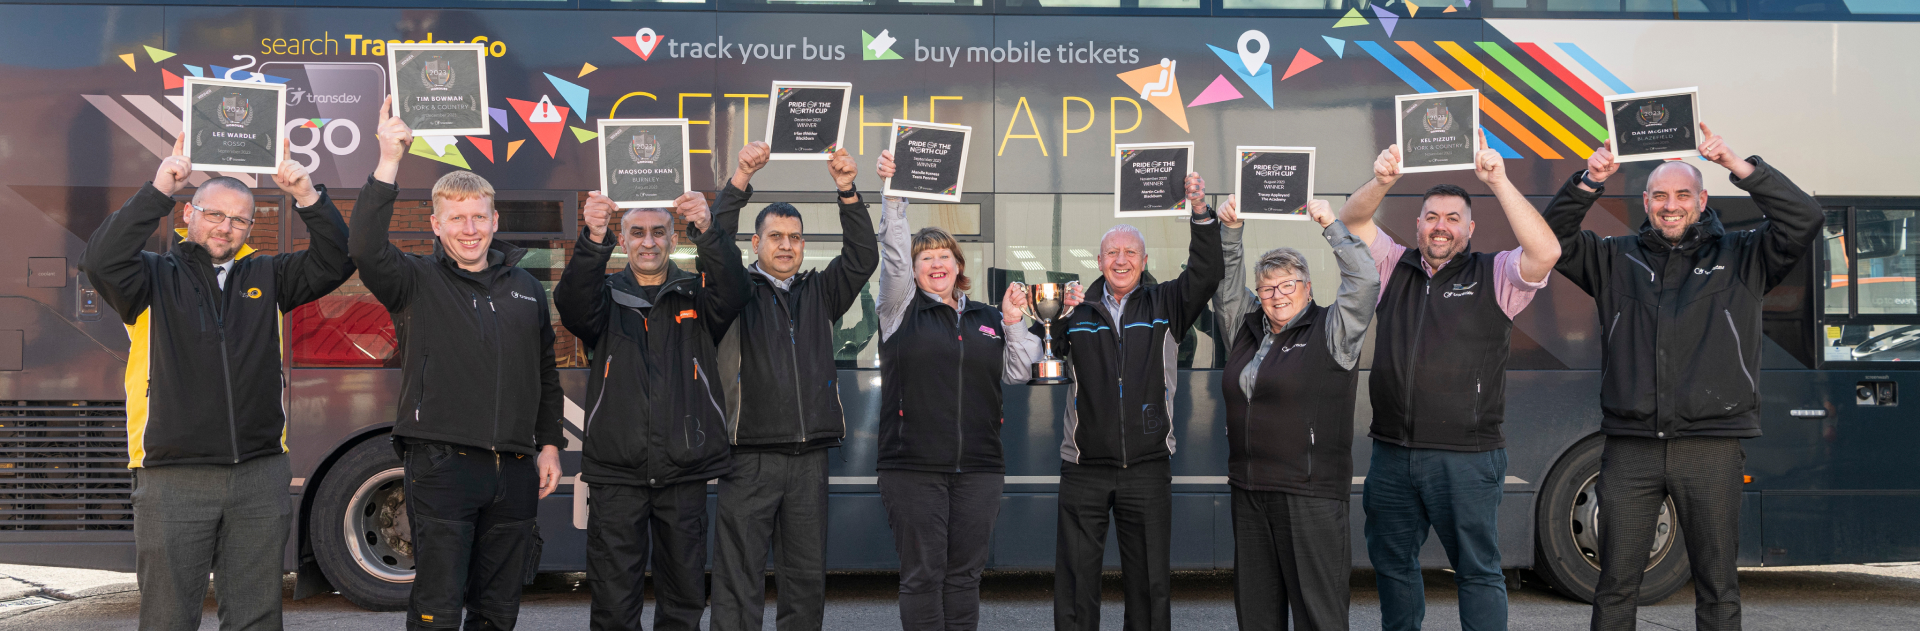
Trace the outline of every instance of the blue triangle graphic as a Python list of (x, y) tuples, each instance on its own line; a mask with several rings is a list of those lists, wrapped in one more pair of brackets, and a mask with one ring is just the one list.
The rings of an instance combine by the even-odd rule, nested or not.
[(579, 117), (584, 124), (587, 120), (585, 117), (590, 93), (588, 89), (557, 77), (551, 74), (544, 73), (571, 109), (573, 114)]
[(194, 77), (204, 77), (204, 69), (199, 66), (182, 64)]
[(1322, 35), (1323, 38), (1333, 50), (1338, 58), (1343, 58), (1344, 52), (1345, 40), (1330, 37)]
[(1271, 108), (1274, 107), (1273, 98), (1273, 70), (1271, 64), (1262, 64), (1257, 74), (1248, 74), (1238, 54), (1209, 44), (1208, 46), (1222, 61), (1228, 67)]

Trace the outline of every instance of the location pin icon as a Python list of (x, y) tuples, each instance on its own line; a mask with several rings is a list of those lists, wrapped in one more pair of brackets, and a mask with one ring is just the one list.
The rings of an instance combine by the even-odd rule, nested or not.
[[(1267, 37), (1260, 30), (1248, 30), (1241, 35), (1237, 44), (1238, 54), (1250, 76), (1258, 75), (1268, 55), (1270, 47)], [(1249, 42), (1258, 42), (1258, 51), (1250, 51)]]
[(650, 28), (641, 28), (636, 33), (635, 39), (637, 45), (640, 49), (643, 59), (650, 58), (650, 55), (660, 42), (660, 38), (654, 30)]

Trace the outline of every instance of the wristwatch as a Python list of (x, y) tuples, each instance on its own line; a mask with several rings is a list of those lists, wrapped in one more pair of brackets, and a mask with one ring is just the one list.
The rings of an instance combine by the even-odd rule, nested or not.
[(1602, 190), (1603, 186), (1602, 182), (1597, 182), (1589, 178), (1589, 170), (1583, 170), (1580, 174), (1580, 181), (1586, 186), (1596, 191)]
[(839, 198), (858, 198), (857, 185), (845, 190), (839, 190), (838, 193)]

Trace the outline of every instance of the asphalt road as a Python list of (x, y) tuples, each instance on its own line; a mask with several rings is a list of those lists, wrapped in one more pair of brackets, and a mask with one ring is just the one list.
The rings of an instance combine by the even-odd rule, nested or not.
[[(1854, 571), (1770, 570), (1742, 571), (1746, 630), (1911, 629), (1920, 627), (1920, 579), (1902, 577), (1906, 570), (1878, 575)], [(983, 590), (982, 629), (1051, 629), (1051, 574), (1001, 573), (988, 575)], [(80, 598), (0, 619), (0, 628), (43, 631), (135, 629), (139, 594), (129, 591)], [(896, 577), (888, 574), (837, 574), (830, 577), (826, 629), (897, 629)], [(581, 575), (543, 575), (524, 597), (519, 629), (586, 629), (589, 599), (579, 583)], [(1190, 629), (1233, 629), (1234, 623), (1230, 575), (1223, 573), (1176, 574), (1173, 615), (1176, 627)], [(364, 612), (335, 594), (286, 602), (286, 628), (304, 630), (400, 629), (402, 614)], [(1510, 627), (1517, 630), (1586, 629), (1588, 607), (1529, 582), (1510, 594)], [(1640, 609), (1641, 629), (1692, 629), (1692, 595), (1689, 587), (1660, 604)], [(1428, 572), (1428, 629), (1459, 629), (1451, 580), (1445, 571)], [(1371, 572), (1356, 572), (1353, 578), (1352, 628), (1379, 628), (1378, 602)], [(1109, 576), (1101, 628), (1119, 630), (1121, 610), (1117, 579)], [(210, 598), (202, 629), (216, 629), (214, 602)], [(773, 629), (770, 603), (766, 629)]]

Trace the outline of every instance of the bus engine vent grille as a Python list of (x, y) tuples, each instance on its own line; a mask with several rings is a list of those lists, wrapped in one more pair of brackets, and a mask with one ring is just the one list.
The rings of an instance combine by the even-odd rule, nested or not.
[(127, 415), (123, 401), (56, 402), (52, 401), (0, 401), (0, 531), (130, 531), (132, 527), (132, 474), (128, 467)]

